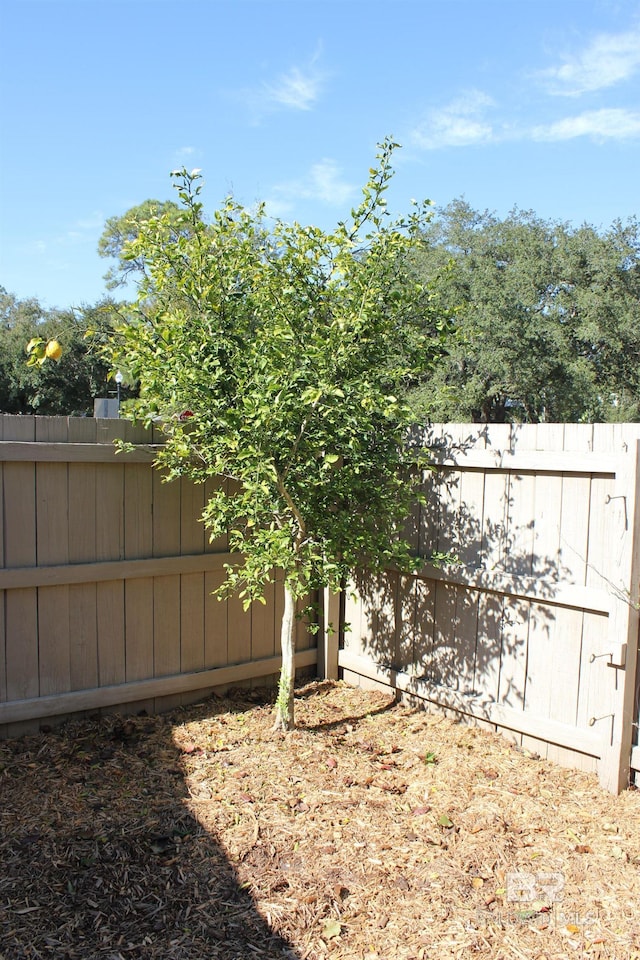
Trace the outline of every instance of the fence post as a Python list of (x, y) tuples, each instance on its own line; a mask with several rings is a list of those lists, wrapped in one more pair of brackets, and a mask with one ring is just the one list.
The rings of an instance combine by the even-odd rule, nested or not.
[[(611, 535), (609, 546), (609, 564), (606, 573), (611, 593), (611, 604), (608, 633), (612, 669), (615, 673), (610, 735), (605, 745), (598, 768), (601, 786), (614, 793), (618, 793), (628, 787), (629, 783), (633, 730), (636, 669), (638, 655), (640, 557), (640, 512), (637, 508), (638, 503), (640, 471), (640, 441), (635, 439), (629, 442), (629, 453), (621, 458), (620, 470), (616, 474), (615, 491), (608, 501), (612, 511)], [(622, 531), (621, 536), (615, 536), (618, 530)]]
[(339, 640), (341, 629), (341, 595), (325, 587), (320, 593), (319, 603), (320, 607), (318, 643), (318, 675), (320, 679), (338, 680), (338, 658)]

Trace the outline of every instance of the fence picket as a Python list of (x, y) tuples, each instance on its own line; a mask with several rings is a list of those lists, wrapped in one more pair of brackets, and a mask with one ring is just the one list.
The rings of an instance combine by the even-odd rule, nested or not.
[(205, 573), (205, 661), (208, 668), (226, 666), (230, 661), (228, 649), (229, 626), (228, 621), (228, 601), (224, 599), (219, 599), (216, 592), (222, 584), (225, 578), (224, 570)]
[[(5, 592), (5, 652), (7, 697), (8, 701), (39, 695), (39, 675), (37, 593), (35, 587)], [(35, 566), (37, 562), (36, 531), (35, 463), (5, 463), (3, 471), (5, 564), (7, 568), (14, 567)], [(3, 440), (8, 441), (35, 441), (35, 417), (21, 417), (3, 417)], [(16, 736), (38, 729), (36, 722), (9, 724), (5, 731), (7, 735)]]
[(126, 679), (124, 581), (103, 581), (96, 585), (96, 626), (98, 650), (98, 668), (99, 686), (111, 686), (125, 683)]
[[(99, 684), (97, 629), (97, 584), (74, 584), (69, 587), (69, 629), (70, 685), (72, 690), (95, 689)], [(96, 556), (96, 464), (68, 463), (68, 493), (69, 509), (68, 513), (69, 563), (92, 562)], [(69, 442), (95, 443), (96, 433), (96, 421), (92, 418), (73, 418), (67, 424)]]
[[(169, 575), (153, 579), (153, 661), (154, 677), (160, 677), (180, 673), (181, 625), (181, 578), (179, 574)], [(165, 482), (160, 470), (154, 470), (152, 476), (152, 536), (154, 557), (171, 557), (180, 553), (181, 516), (181, 488), (178, 482)], [(182, 704), (182, 696), (178, 694), (156, 699), (154, 706), (157, 711), (168, 711)]]
[(413, 663), (410, 672), (419, 678), (432, 678), (432, 656), (435, 639), (435, 603), (437, 583), (431, 579), (415, 579), (415, 603), (413, 649)]

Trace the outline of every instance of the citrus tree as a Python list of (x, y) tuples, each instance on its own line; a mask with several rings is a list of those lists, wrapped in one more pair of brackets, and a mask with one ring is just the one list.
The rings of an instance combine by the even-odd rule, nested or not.
[(414, 561), (402, 528), (415, 495), (411, 466), (416, 457), (404, 443), (411, 413), (402, 396), (409, 382), (425, 375), (443, 348), (447, 322), (434, 314), (430, 290), (413, 275), (411, 254), (428, 216), (428, 203), (416, 204), (409, 216), (394, 220), (387, 214), (384, 194), (392, 175), (391, 159), (395, 143), (384, 141), (357, 208), (331, 232), (295, 223), (267, 222), (262, 209), (250, 211), (229, 198), (205, 223), (199, 171), (174, 173), (184, 224), (168, 244), (164, 214), (144, 221), (122, 252), (141, 268), (140, 294), (108, 345), (111, 363), (139, 382), (139, 398), (129, 409), (134, 418), (163, 423), (168, 439), (157, 460), (169, 478), (185, 474), (200, 483), (209, 477), (225, 478), (205, 507), (204, 519), (212, 538), (228, 533), (229, 549), (243, 558), (228, 566), (223, 594), (236, 590), (246, 606), (263, 600), (264, 587), (276, 578), (283, 580), (285, 600), (281, 634), (283, 660), (276, 711), (276, 728), (293, 727), (294, 633), (296, 602), (323, 586), (337, 587), (354, 568), (412, 567)]

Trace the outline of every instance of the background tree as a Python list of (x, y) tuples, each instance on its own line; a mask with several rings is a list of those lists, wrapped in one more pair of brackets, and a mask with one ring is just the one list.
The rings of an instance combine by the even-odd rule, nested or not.
[[(94, 306), (85, 306), (77, 310), (46, 310), (34, 299), (20, 300), (0, 287), (0, 411), (4, 413), (73, 416), (93, 415), (94, 397), (105, 395), (108, 388), (107, 379), (110, 368), (85, 336), (88, 329), (101, 329), (104, 337), (117, 306), (112, 301), (104, 301)], [(27, 366), (26, 345), (36, 337), (59, 340), (63, 350), (59, 362), (35, 368)]]
[(21, 385), (25, 373), (24, 368), (26, 360), (25, 348), (30, 339), (37, 334), (38, 325), (44, 321), (46, 312), (35, 298), (20, 300), (0, 286), (0, 410), (4, 413), (27, 413), (26, 400)]
[(131, 413), (148, 421), (160, 416), (168, 438), (158, 462), (171, 476), (218, 477), (224, 481), (206, 506), (204, 517), (212, 538), (228, 532), (230, 552), (238, 551), (243, 560), (228, 568), (224, 591), (238, 591), (246, 606), (260, 600), (279, 570), (286, 594), (281, 634), (283, 658), (275, 725), (285, 730), (293, 725), (294, 613), (296, 601), (323, 585), (335, 588), (357, 565), (380, 569), (394, 563), (403, 569), (414, 563), (401, 529), (415, 496), (409, 465), (416, 458), (404, 445), (412, 411), (399, 397), (407, 380), (430, 367), (442, 350), (445, 326), (434, 311), (429, 287), (416, 281), (408, 255), (426, 222), (426, 206), (417, 207), (413, 215), (392, 223), (385, 210), (384, 192), (392, 175), (390, 164), (394, 143), (384, 142), (358, 208), (332, 232), (278, 221), (268, 230), (259, 211), (253, 214), (229, 198), (207, 226), (203, 223), (199, 176), (183, 171), (177, 182), (182, 211), (176, 243), (165, 243), (170, 214), (145, 221), (122, 255), (144, 266), (138, 299), (111, 343), (111, 362), (140, 381), (140, 396)]
[(596, 388), (591, 407), (586, 409), (586, 419), (628, 421), (640, 419), (640, 225), (635, 218), (624, 224), (618, 220), (603, 234), (588, 225), (567, 232), (558, 248), (562, 281), (558, 291), (558, 301), (563, 317), (569, 317), (578, 352), (591, 368)]
[(182, 217), (179, 205), (172, 201), (161, 201), (149, 199), (131, 208), (122, 215), (110, 217), (106, 223), (98, 244), (98, 252), (101, 257), (115, 259), (116, 263), (108, 270), (104, 277), (108, 289), (113, 289), (126, 284), (144, 271), (145, 262), (143, 257), (124, 256), (124, 251), (127, 244), (138, 236), (140, 225), (152, 218), (162, 220), (166, 242), (175, 241), (182, 230), (189, 228)]
[(602, 234), (589, 227), (577, 229), (538, 218), (533, 213), (515, 211), (502, 221), (487, 212), (479, 213), (458, 199), (428, 225), (425, 235), (429, 245), (420, 252), (420, 267), (426, 277), (439, 276), (438, 290), (443, 308), (455, 312), (457, 337), (428, 390), (416, 393), (413, 403), (434, 419), (500, 421), (504, 419), (570, 421), (616, 417), (615, 398), (624, 395), (628, 413), (630, 397), (638, 397), (639, 296), (638, 285), (638, 230), (635, 221)]

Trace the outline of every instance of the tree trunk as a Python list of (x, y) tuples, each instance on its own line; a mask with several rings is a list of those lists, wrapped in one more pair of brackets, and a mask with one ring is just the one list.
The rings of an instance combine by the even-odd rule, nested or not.
[(273, 729), (286, 731), (294, 728), (294, 690), (295, 668), (295, 599), (285, 580), (284, 589), (284, 607), (281, 630), (281, 641), (282, 663), (276, 707), (276, 715)]

